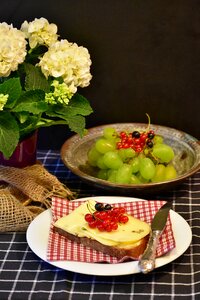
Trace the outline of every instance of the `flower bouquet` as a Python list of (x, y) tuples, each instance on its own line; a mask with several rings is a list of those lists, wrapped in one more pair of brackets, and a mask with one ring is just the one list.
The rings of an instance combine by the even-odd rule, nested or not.
[(57, 32), (57, 26), (44, 18), (36, 19), (31, 22), (24, 21), (21, 26), (20, 30), (6, 23), (0, 23), (0, 150), (6, 159), (10, 157), (14, 151), (18, 143), (34, 132), (37, 128), (61, 124), (67, 125), (69, 129), (83, 136), (85, 128), (85, 117), (92, 113), (92, 109), (87, 99), (77, 92), (78, 87), (87, 87), (90, 83), (92, 77), (90, 71), (91, 62), (90, 55), (87, 49), (64, 39), (59, 40)]

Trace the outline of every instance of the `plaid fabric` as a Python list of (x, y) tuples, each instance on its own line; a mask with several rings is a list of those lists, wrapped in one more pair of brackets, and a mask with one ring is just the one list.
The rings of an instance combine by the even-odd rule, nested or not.
[[(104, 255), (102, 252), (96, 251), (75, 242), (69, 240), (57, 233), (53, 229), (53, 225), (56, 220), (68, 214), (81, 205), (85, 201), (83, 200), (70, 202), (67, 200), (54, 197), (52, 203), (52, 210), (53, 218), (49, 238), (47, 257), (48, 261), (59, 260), (66, 260), (84, 262), (102, 262), (115, 263), (123, 261), (126, 257), (122, 259), (118, 259), (114, 257), (108, 255)], [(118, 203), (112, 204), (116, 207), (124, 207), (127, 213), (150, 224), (157, 210), (166, 202), (157, 200), (158, 201), (142, 201), (134, 202)], [(157, 257), (161, 256), (169, 251), (175, 247), (175, 240), (174, 240), (170, 218), (168, 218), (166, 226), (164, 231), (160, 239), (157, 249)]]
[[(192, 229), (193, 235), (192, 243), (185, 253), (173, 262), (157, 269), (147, 275), (141, 274), (118, 276), (91, 276), (70, 272), (56, 268), (45, 262), (40, 260), (30, 249), (26, 243), (26, 233), (10, 233), (0, 234), (0, 299), (3, 300), (30, 300), (34, 299), (51, 300), (63, 299), (74, 300), (129, 300), (167, 300), (196, 300), (200, 299), (200, 189), (200, 171), (175, 188), (167, 192), (158, 193), (156, 199), (173, 200), (173, 209), (183, 217), (188, 222)], [(59, 152), (53, 151), (38, 151), (38, 159), (43, 162), (47, 169), (68, 185), (69, 188), (77, 192), (78, 198), (89, 196), (101, 196), (108, 195), (105, 191), (99, 190), (95, 190), (90, 186), (82, 182), (65, 167), (61, 162)], [(150, 195), (148, 199), (153, 198)]]

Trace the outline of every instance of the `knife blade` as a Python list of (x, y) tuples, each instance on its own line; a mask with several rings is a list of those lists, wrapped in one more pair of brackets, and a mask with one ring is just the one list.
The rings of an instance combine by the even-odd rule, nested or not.
[(170, 209), (171, 209), (171, 204), (170, 202), (166, 202), (158, 211), (155, 215), (152, 221), (151, 226), (151, 230), (149, 240), (146, 248), (144, 252), (140, 258), (139, 259), (139, 267), (141, 271), (141, 272), (145, 273), (145, 274), (153, 270), (155, 267), (156, 250), (158, 243), (160, 237), (165, 227)]

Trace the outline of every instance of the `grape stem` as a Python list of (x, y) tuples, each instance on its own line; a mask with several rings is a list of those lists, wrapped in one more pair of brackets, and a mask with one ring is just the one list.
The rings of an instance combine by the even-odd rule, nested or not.
[(148, 113), (146, 113), (146, 115), (148, 119), (148, 120), (147, 133), (150, 129), (150, 126), (151, 122), (150, 117)]

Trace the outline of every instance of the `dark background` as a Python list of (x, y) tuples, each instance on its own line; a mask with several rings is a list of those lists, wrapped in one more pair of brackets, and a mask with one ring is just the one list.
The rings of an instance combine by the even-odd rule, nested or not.
[[(200, 0), (194, 0), (102, 0), (0, 0), (0, 22), (8, 22), (19, 28), (24, 20), (31, 21), (35, 18), (46, 17), (50, 23), (56, 23), (59, 30), (60, 37), (88, 48), (92, 61), (92, 71), (93, 78), (89, 87), (79, 90), (79, 92), (88, 98), (94, 110), (93, 114), (87, 118), (87, 127), (116, 122), (147, 122), (146, 112), (150, 115), (152, 123), (172, 127), (186, 132), (200, 139), (199, 121), (200, 99)], [(39, 149), (59, 149), (70, 134), (67, 128), (62, 126), (58, 126), (39, 130)]]

